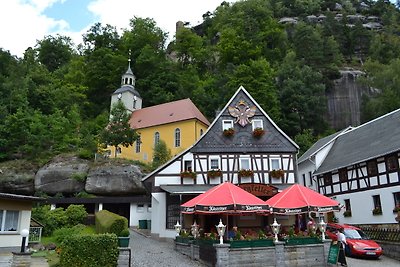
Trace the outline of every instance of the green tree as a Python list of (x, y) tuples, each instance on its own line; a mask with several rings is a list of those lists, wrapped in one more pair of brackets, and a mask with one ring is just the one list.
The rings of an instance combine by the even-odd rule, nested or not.
[(73, 47), (72, 41), (69, 37), (57, 35), (56, 37), (51, 36), (47, 36), (42, 40), (37, 42), (37, 46), (38, 56), (39, 61), (46, 66), (49, 71), (52, 72), (69, 62), (72, 57)]
[(110, 121), (106, 127), (99, 133), (99, 142), (105, 146), (115, 146), (115, 158), (117, 155), (117, 149), (119, 145), (126, 147), (132, 146), (138, 137), (136, 131), (130, 127), (129, 123), (130, 115), (127, 110), (122, 101), (118, 101), (112, 108), (110, 113), (111, 117)]
[(160, 140), (159, 141), (155, 146), (153, 152), (153, 159), (152, 164), (153, 168), (156, 168), (167, 162), (170, 158), (171, 160), (171, 152), (169, 148), (167, 146), (165, 142), (166, 141)]

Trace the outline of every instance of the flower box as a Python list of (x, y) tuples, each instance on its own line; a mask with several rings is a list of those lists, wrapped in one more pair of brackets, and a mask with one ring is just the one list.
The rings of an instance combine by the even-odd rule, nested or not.
[(222, 171), (218, 169), (219, 170), (209, 170), (207, 173), (207, 177), (210, 178), (221, 177), (222, 175)]
[(118, 246), (121, 247), (127, 247), (129, 246), (129, 242), (130, 238), (129, 236), (127, 237), (118, 237)]
[(316, 237), (289, 237), (289, 238), (285, 240), (285, 245), (299, 245), (316, 244), (321, 243), (322, 241), (320, 238)]
[(372, 214), (375, 215), (382, 215), (382, 209), (380, 207), (376, 207), (378, 208), (374, 208), (372, 211)]
[(394, 213), (400, 212), (400, 205), (396, 205), (393, 210)]
[(344, 217), (351, 217), (352, 215), (352, 214), (351, 210), (346, 210), (343, 214)]
[(195, 239), (192, 237), (186, 237), (180, 236), (176, 236), (175, 241), (175, 242), (180, 243), (189, 244), (190, 241)]
[(238, 171), (238, 176), (241, 177), (253, 177), (254, 175), (254, 171), (249, 169), (242, 169)]
[(213, 246), (213, 244), (218, 244), (219, 242), (219, 238), (218, 240), (214, 239), (196, 239), (194, 243), (197, 245), (202, 246)]
[(223, 135), (229, 137), (234, 135), (235, 131), (233, 128), (231, 128), (223, 130)]
[(269, 173), (272, 178), (283, 178), (284, 176), (284, 171), (281, 169), (277, 169), (279, 170), (271, 170)]
[(255, 128), (253, 131), (253, 135), (255, 138), (259, 138), (264, 135), (265, 131), (261, 128)]
[(188, 171), (183, 171), (180, 173), (180, 177), (183, 178), (190, 178), (195, 179), (196, 177), (196, 172)]

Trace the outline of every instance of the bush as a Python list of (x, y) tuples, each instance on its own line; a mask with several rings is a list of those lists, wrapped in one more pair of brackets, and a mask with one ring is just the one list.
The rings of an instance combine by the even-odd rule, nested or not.
[(69, 205), (67, 209), (65, 210), (65, 214), (67, 217), (67, 225), (72, 226), (84, 223), (85, 219), (86, 219), (88, 214), (85, 209), (84, 205)]
[(75, 235), (65, 238), (65, 239), (60, 248), (60, 266), (63, 267), (113, 267), (117, 266), (117, 261), (119, 253), (117, 236), (113, 234), (101, 234), (99, 235)]
[(73, 227), (67, 228), (69, 227), (64, 227), (54, 230), (53, 235), (57, 243), (57, 244), (61, 244), (64, 240), (66, 238), (70, 236), (77, 235), (81, 234), (86, 226), (80, 224)]
[(129, 229), (127, 228), (123, 230), (119, 233), (118, 237), (129, 237), (130, 235)]
[(118, 237), (123, 230), (128, 228), (128, 221), (126, 218), (114, 213), (110, 212), (106, 210), (101, 210), (95, 214), (95, 219), (96, 233), (115, 233)]

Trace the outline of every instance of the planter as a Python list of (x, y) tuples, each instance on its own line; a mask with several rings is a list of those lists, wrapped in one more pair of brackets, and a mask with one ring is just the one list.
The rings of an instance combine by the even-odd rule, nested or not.
[(233, 128), (231, 128), (223, 130), (223, 135), (227, 137), (229, 137), (233, 136), (235, 132)]
[(376, 208), (372, 210), (372, 214), (375, 215), (382, 215), (382, 210), (380, 208)]
[(249, 169), (242, 169), (238, 171), (238, 177), (242, 178), (243, 177), (254, 177), (254, 171)]
[(180, 173), (180, 177), (183, 178), (190, 178), (195, 179), (197, 174), (195, 173), (197, 172), (188, 171), (184, 171)]
[(220, 178), (222, 175), (222, 171), (220, 170), (209, 170), (207, 173), (207, 177), (211, 179), (214, 178)]
[(271, 239), (259, 239), (257, 240), (236, 240), (230, 241), (230, 247), (233, 248), (239, 248), (258, 247), (265, 247), (274, 246), (273, 240)]
[(130, 237), (118, 237), (118, 246), (121, 247), (128, 247), (129, 245), (129, 243)]
[(219, 240), (211, 239), (196, 239), (194, 243), (200, 246), (213, 246), (213, 244), (218, 244), (219, 242)]
[(256, 128), (255, 130), (254, 128), (253, 135), (255, 138), (259, 138), (264, 135), (265, 131), (261, 128)]
[(344, 217), (351, 217), (352, 215), (351, 211), (347, 210), (349, 211), (345, 211), (343, 214)]
[(281, 169), (277, 169), (279, 170), (273, 170), (269, 172), (270, 176), (273, 178), (280, 179), (278, 178), (283, 178), (284, 176), (284, 171)]
[(301, 245), (314, 244), (318, 244), (322, 242), (318, 237), (292, 237), (285, 240), (285, 245)]
[(175, 242), (180, 243), (189, 244), (190, 241), (193, 240), (193, 237), (189, 238), (191, 237), (186, 237), (178, 236), (175, 238)]

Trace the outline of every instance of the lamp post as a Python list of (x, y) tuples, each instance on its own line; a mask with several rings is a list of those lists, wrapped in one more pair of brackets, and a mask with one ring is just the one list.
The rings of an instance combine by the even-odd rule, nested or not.
[(20, 234), (21, 234), (22, 237), (21, 250), (20, 252), (23, 253), (25, 253), (25, 248), (26, 238), (27, 238), (29, 234), (29, 230), (27, 229), (22, 229)]
[(198, 225), (195, 220), (193, 224), (191, 227), (191, 232), (194, 238), (197, 238), (198, 230)]
[(326, 240), (325, 239), (326, 224), (323, 219), (323, 217), (321, 217), (320, 221), (318, 225), (319, 225), (319, 230), (321, 231), (322, 235), (322, 241)]
[(174, 225), (176, 233), (176, 236), (179, 236), (182, 226), (179, 224), (179, 221), (177, 221), (176, 225)]
[(221, 218), (218, 225), (216, 225), (217, 231), (220, 237), (220, 244), (223, 244), (223, 238), (225, 231), (226, 227), (227, 226), (222, 224), (222, 221)]
[(278, 242), (278, 236), (277, 236), (280, 230), (280, 227), (281, 225), (277, 223), (276, 218), (274, 218), (274, 221), (272, 225), (271, 225), (273, 233), (274, 233), (274, 242)]

